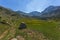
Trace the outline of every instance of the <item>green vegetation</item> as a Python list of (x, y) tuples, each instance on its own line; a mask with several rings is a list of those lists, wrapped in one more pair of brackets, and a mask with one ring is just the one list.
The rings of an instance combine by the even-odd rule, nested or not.
[[(5, 37), (4, 40), (7, 39), (5, 40), (9, 40), (6, 38), (13, 37), (17, 37), (15, 36), (20, 35), (24, 37), (26, 34), (26, 38), (25, 36), (26, 40), (29, 40), (29, 38), (32, 40), (34, 39), (32, 38), (27, 36), (27, 32), (21, 32), (23, 31), (18, 29), (20, 23), (23, 21), (27, 24), (27, 29), (33, 30), (41, 33), (47, 38), (50, 40), (60, 40), (60, 22), (59, 24), (60, 21), (56, 21), (58, 22), (51, 20), (47, 21), (41, 20), (31, 19), (33, 20), (29, 19), (24, 18), (26, 19), (22, 18), (22, 19), (17, 20), (19, 21), (15, 20), (14, 23), (12, 21), (12, 23), (15, 24), (10, 27), (10, 31), (12, 26), (14, 28), (12, 30), (16, 29), (15, 30), (14, 34), (15, 32), (14, 36), (13, 33), (9, 32)], [(4, 27), (1, 26), (0, 25), (1, 30), (0, 28), (1, 32), (3, 28), (5, 28), (5, 25)], [(7, 30), (9, 27), (8, 25)], [(7, 29), (3, 30), (5, 31)], [(1, 25), (3, 25), (2, 23)], [(3, 32), (2, 31), (2, 33), (3, 33)], [(9, 35), (11, 36), (8, 36)], [(12, 35), (13, 35), (13, 36), (12, 37)], [(36, 40), (37, 40), (37, 39), (36, 38)]]
[[(29, 20), (29, 21), (28, 20), (24, 20), (27, 23), (28, 29), (35, 30), (44, 34), (48, 39), (50, 39), (50, 40), (60, 40), (60, 23), (59, 23), (60, 21), (57, 21), (57, 22), (53, 20), (51, 21), (50, 19), (49, 21), (41, 21), (41, 20), (36, 20), (37, 19)], [(22, 20), (23, 21), (23, 20)]]

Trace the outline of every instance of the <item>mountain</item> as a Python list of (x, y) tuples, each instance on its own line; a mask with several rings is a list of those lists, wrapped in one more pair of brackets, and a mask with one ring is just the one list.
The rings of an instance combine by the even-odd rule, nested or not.
[(55, 10), (55, 6), (50, 6), (46, 8), (46, 9), (41, 12), (41, 13), (45, 14), (44, 13), (52, 12), (51, 11)]
[(16, 11), (16, 12), (24, 17), (29, 18), (39, 18), (41, 14), (41, 13), (37, 11), (33, 11), (29, 13), (27, 13), (20, 11)]
[[(36, 11), (33, 11), (29, 13), (27, 13), (20, 11), (14, 11), (10, 9), (0, 6), (0, 17), (4, 17), (5, 19), (7, 17), (9, 19), (8, 17), (11, 17), (13, 19), (12, 17), (17, 18), (31, 18), (44, 19), (60, 19), (60, 6), (51, 6), (47, 7), (44, 11), (40, 12)], [(3, 16), (1, 16), (1, 15), (2, 15)]]
[(30, 16), (40, 16), (41, 13), (37, 11), (34, 11), (27, 14)]
[(27, 13), (20, 11), (15, 11), (18, 13), (22, 15), (26, 15)]
[(29, 13), (27, 13), (20, 11), (15, 11), (18, 13), (22, 15), (31, 16), (40, 16), (40, 12), (36, 11), (33, 11)]
[(47, 7), (44, 11), (40, 12), (36, 11), (33, 11), (29, 13), (21, 12), (22, 11), (17, 11), (17, 13), (20, 13), (18, 14), (23, 15), (23, 17), (27, 17), (30, 18), (28, 17), (33, 18), (44, 19), (44, 20), (47, 19), (59, 19), (60, 17), (60, 6), (51, 6)]
[(57, 19), (55, 18), (60, 19), (60, 6), (50, 6), (43, 11), (41, 17), (40, 15), (41, 18), (52, 19)]

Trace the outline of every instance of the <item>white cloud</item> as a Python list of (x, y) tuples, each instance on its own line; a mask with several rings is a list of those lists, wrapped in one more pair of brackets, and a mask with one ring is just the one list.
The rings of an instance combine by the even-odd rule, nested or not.
[(26, 9), (28, 12), (35, 11), (41, 11), (45, 9), (48, 5), (49, 4), (48, 0), (32, 0), (31, 2), (27, 4)]
[(26, 9), (26, 11), (30, 12), (33, 11), (40, 11), (40, 12), (44, 10), (46, 8), (51, 5), (59, 6), (60, 4), (60, 0), (32, 0), (31, 2), (27, 4)]

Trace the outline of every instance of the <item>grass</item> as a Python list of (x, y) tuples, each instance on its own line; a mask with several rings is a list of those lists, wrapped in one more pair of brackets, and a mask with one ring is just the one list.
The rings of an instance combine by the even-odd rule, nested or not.
[[(43, 34), (51, 40), (60, 40), (59, 36), (60, 38), (60, 34), (59, 29), (57, 22), (52, 22), (54, 21), (50, 22), (44, 21), (40, 21), (40, 24), (39, 22), (34, 24), (33, 25), (32, 23), (30, 28), (34, 30), (36, 30), (43, 33)], [(35, 22), (36, 22), (36, 21), (35, 20)]]
[[(60, 21), (56, 21), (58, 22), (51, 20), (47, 21), (41, 20), (31, 19), (33, 20), (27, 19), (22, 18), (22, 19), (17, 20), (19, 21), (15, 20), (16, 21), (12, 24), (16, 24), (12, 26), (15, 27), (13, 28), (17, 30), (15, 30), (16, 32), (14, 37), (17, 37), (15, 36), (20, 35), (24, 37), (26, 35), (27, 36), (26, 39), (27, 40), (30, 38), (32, 40), (34, 39), (32, 39), (29, 37), (28, 37), (26, 32), (22, 32), (22, 31), (18, 29), (20, 23), (23, 21), (27, 24), (27, 29), (36, 30), (38, 32), (40, 32), (44, 34), (44, 36), (45, 36), (50, 40), (60, 40), (60, 24), (59, 26), (60, 22), (59, 24)], [(1, 27), (0, 25), (0, 29), (2, 32), (0, 33), (3, 33), (2, 29), (3, 30), (9, 29), (7, 28), (9, 27), (5, 28), (5, 26), (2, 26), (0, 23)], [(7, 35), (11, 34), (9, 32), (6, 36), (5, 39), (7, 40), (8, 36), (7, 38)], [(4, 27), (5, 29), (3, 29)]]
[[(25, 19), (20, 21), (24, 21), (27, 25), (29, 30), (30, 29), (35, 30), (42, 33), (48, 38), (51, 40), (60, 40), (60, 28), (59, 30), (60, 26), (59, 27), (60, 22), (59, 24), (60, 21), (57, 22), (52, 20), (47, 21), (41, 20), (35, 20), (37, 19), (29, 20)], [(23, 34), (23, 33), (22, 32), (22, 34)]]

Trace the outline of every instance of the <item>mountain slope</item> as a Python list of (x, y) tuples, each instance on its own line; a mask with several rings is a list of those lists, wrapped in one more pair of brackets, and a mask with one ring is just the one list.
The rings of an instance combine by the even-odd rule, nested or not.
[(36, 11), (34, 11), (27, 14), (30, 16), (40, 16), (40, 12)]
[(60, 15), (59, 17), (60, 13), (60, 6), (49, 6), (49, 7), (45, 9), (42, 13), (41, 17), (44, 18), (53, 19), (57, 19), (55, 18), (60, 19)]

